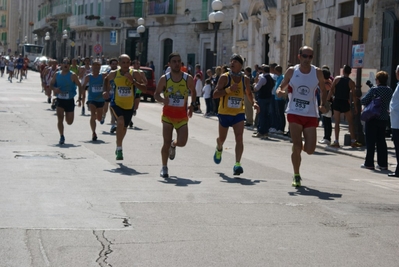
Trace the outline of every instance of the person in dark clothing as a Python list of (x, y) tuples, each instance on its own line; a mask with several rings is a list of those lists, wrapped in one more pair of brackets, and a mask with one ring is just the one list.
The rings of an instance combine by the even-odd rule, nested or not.
[(389, 118), (389, 106), (393, 93), (391, 88), (387, 85), (388, 77), (388, 73), (384, 71), (379, 71), (376, 75), (376, 86), (372, 87), (361, 100), (361, 104), (365, 106), (369, 105), (373, 98), (377, 97), (381, 97), (381, 113), (379, 117), (365, 121), (366, 150), (367, 149), (365, 161), (360, 167), (363, 168), (374, 170), (374, 159), (375, 147), (377, 147), (377, 168), (383, 170), (387, 170), (388, 166), (388, 155), (387, 146), (385, 138), (385, 131)]
[(343, 69), (343, 75), (335, 77), (329, 93), (326, 99), (331, 99), (333, 96), (333, 107), (335, 127), (334, 126), (335, 134), (335, 142), (330, 146), (338, 148), (340, 147), (339, 142), (340, 120), (341, 113), (344, 113), (346, 118), (348, 122), (351, 139), (351, 147), (359, 147), (362, 145), (357, 142), (356, 141), (352, 114), (351, 109), (351, 96), (354, 103), (354, 113), (357, 114), (357, 106), (356, 104), (357, 98), (355, 94), (355, 83), (349, 77), (352, 70), (350, 66), (344, 64)]

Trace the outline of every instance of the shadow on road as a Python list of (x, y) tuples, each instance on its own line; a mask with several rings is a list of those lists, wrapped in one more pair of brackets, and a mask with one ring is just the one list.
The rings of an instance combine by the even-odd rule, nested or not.
[(130, 168), (126, 166), (121, 163), (118, 163), (119, 167), (120, 168), (117, 168), (109, 170), (103, 170), (112, 173), (118, 173), (122, 175), (132, 175), (149, 174), (147, 173), (141, 173), (137, 171), (134, 169)]
[(58, 144), (50, 145), (53, 147), (67, 148), (71, 148), (80, 147), (82, 146), (80, 145), (69, 144), (65, 143), (61, 145), (57, 143)]
[(313, 189), (310, 188), (305, 186), (301, 186), (303, 187), (299, 187), (295, 189), (298, 191), (294, 192), (289, 192), (287, 193), (291, 196), (303, 195), (304, 196), (314, 196), (320, 198), (318, 199), (327, 200), (333, 200), (336, 198), (341, 198), (342, 196), (342, 194), (334, 194)]
[(164, 180), (159, 180), (159, 182), (166, 184), (173, 184), (176, 186), (180, 186), (184, 187), (190, 185), (200, 184), (202, 182), (200, 181), (192, 180), (183, 178), (179, 178), (175, 176), (171, 176), (168, 178), (164, 178)]
[(261, 182), (267, 182), (264, 180), (253, 180), (244, 178), (236, 177), (233, 178), (229, 177), (223, 173), (216, 173), (225, 181), (220, 181), (222, 182), (239, 184), (244, 185), (255, 185)]

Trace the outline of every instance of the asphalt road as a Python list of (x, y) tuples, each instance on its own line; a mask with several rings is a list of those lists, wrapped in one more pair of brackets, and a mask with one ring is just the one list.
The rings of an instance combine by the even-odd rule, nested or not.
[(189, 123), (189, 139), (186, 148), (177, 148), (176, 158), (169, 163), (169, 180), (158, 177), (161, 166), (160, 150), (162, 142), (160, 115), (162, 105), (142, 102), (134, 121), (135, 129), (129, 129), (123, 145), (125, 160), (115, 161), (115, 136), (109, 133), (109, 115), (104, 125), (97, 125), (98, 141), (92, 142), (88, 116), (81, 116), (78, 109), (72, 126), (65, 126), (66, 144), (58, 146), (59, 135), (56, 126), (56, 117), (41, 91), (38, 73), (30, 72), (26, 81), (9, 83), (5, 77), (0, 78), (0, 215), (0, 266), (8, 267), (153, 266), (390, 266), (399, 266), (399, 179), (388, 178), (385, 172), (360, 170), (361, 159), (318, 148), (314, 156), (303, 155), (301, 171), (303, 187), (296, 189), (291, 186), (292, 170), (290, 159), (291, 143), (277, 137), (267, 141), (250, 137), (253, 131), (245, 130), (245, 149), (242, 162), (244, 173), (238, 178), (233, 176), (234, 154), (234, 137), (231, 129), (225, 145), (221, 165), (215, 165), (212, 160), (217, 132), (217, 120), (195, 114)]

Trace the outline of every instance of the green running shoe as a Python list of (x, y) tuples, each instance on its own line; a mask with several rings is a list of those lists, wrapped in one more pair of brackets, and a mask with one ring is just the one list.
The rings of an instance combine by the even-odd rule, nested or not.
[(116, 160), (123, 160), (123, 154), (122, 150), (117, 150), (116, 153)]
[(243, 173), (243, 169), (240, 163), (238, 162), (234, 165), (233, 169), (234, 175), (241, 175), (239, 174)]
[(300, 187), (301, 185), (301, 177), (299, 175), (295, 175), (293, 178), (292, 186), (296, 187)]
[(219, 151), (217, 148), (217, 146), (214, 154), (214, 161), (216, 164), (220, 164), (222, 158), (221, 158), (223, 150), (223, 149)]

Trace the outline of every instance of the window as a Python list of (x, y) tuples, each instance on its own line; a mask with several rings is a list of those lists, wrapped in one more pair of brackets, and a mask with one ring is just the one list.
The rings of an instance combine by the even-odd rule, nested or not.
[(346, 2), (340, 4), (339, 7), (339, 18), (342, 18), (352, 16), (354, 15), (354, 0)]
[(97, 15), (100, 16), (101, 16), (101, 3), (98, 3), (98, 8), (97, 12), (98, 10)]
[(202, 0), (202, 7), (201, 20), (208, 20), (208, 16), (210, 12), (207, 11), (209, 11), (208, 7), (209, 5), (208, 0)]
[(299, 14), (293, 15), (292, 18), (292, 27), (298, 27), (303, 26), (303, 13), (301, 13)]
[(92, 15), (93, 14), (94, 16), (94, 3), (90, 3), (90, 15)]

